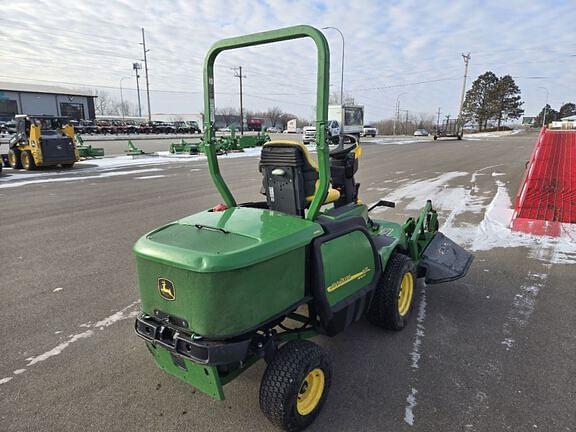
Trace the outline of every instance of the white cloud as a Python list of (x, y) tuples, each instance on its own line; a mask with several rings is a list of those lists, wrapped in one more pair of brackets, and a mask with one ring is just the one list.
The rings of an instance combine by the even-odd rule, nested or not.
[[(433, 112), (440, 106), (454, 115), (457, 110), (463, 68), (461, 52), (472, 51), (471, 78), (487, 70), (515, 76), (523, 92), (526, 114), (538, 112), (544, 101), (543, 85), (550, 89), (550, 102), (557, 107), (562, 102), (574, 98), (576, 87), (573, 77), (576, 49), (573, 42), (573, 30), (576, 14), (572, 2), (524, 1), (452, 1), (446, 0), (389, 2), (370, 0), (352, 2), (251, 0), (229, 1), (85, 1), (16, 0), (3, 4), (0, 20), (0, 80), (29, 79), (110, 86), (113, 93), (121, 76), (132, 76), (131, 63), (141, 58), (140, 27), (146, 27), (149, 54), (153, 112), (198, 112), (202, 110), (201, 82), (203, 56), (211, 44), (222, 38), (304, 23), (318, 27), (337, 26), (345, 33), (346, 42), (345, 89), (366, 105), (367, 118), (373, 120), (391, 115), (398, 94), (403, 93), (401, 105), (415, 112)], [(311, 117), (314, 98), (316, 60), (313, 44), (307, 40), (224, 53), (219, 59), (216, 71), (218, 105), (236, 105), (238, 83), (229, 67), (242, 64), (246, 74), (246, 104), (248, 109), (262, 109), (273, 105)], [(332, 90), (339, 89), (341, 41), (335, 31), (328, 30), (326, 34), (331, 46)], [(388, 88), (394, 86), (440, 78), (455, 78), (448, 81)], [(125, 96), (135, 103), (135, 91), (127, 89)], [(551, 77), (545, 80), (526, 79), (532, 76)], [(158, 90), (175, 90), (189, 93), (165, 93)]]

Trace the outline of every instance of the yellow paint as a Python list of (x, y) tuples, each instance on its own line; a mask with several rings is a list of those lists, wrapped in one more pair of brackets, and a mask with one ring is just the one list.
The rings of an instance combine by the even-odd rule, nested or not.
[(162, 278), (158, 278), (158, 288), (162, 297), (167, 300), (171, 301), (175, 300), (175, 291), (173, 283), (170, 280)]
[(341, 287), (355, 280), (358, 280), (363, 278), (372, 270), (368, 267), (364, 267), (360, 272), (353, 274), (346, 275), (339, 279), (335, 282), (328, 286), (327, 292), (332, 292)]
[(360, 159), (360, 158), (362, 154), (362, 149), (359, 143), (358, 142), (354, 151), (355, 155), (355, 159)]
[(400, 290), (398, 297), (398, 311), (401, 316), (405, 316), (408, 312), (410, 308), (412, 301), (413, 295), (414, 281), (412, 273), (408, 272), (403, 275), (401, 283)]
[(308, 373), (301, 386), (297, 398), (297, 410), (300, 415), (304, 416), (312, 413), (317, 406), (321, 399), (325, 388), (325, 378), (324, 373), (321, 368), (316, 368)]
[[(43, 157), (41, 148), (40, 144), (41, 134), (41, 129), (39, 125), (33, 124), (30, 127), (29, 144), (31, 153), (35, 163), (37, 166), (41, 166), (43, 163)], [(26, 150), (25, 148), (21, 150)]]
[[(329, 187), (328, 191), (324, 204), (333, 203), (331, 202), (337, 201), (340, 197), (340, 192), (337, 190), (331, 187)], [(311, 202), (317, 192), (318, 188), (319, 181), (316, 181), (315, 186), (315, 191), (314, 195), (309, 196), (305, 197), (307, 202)]]

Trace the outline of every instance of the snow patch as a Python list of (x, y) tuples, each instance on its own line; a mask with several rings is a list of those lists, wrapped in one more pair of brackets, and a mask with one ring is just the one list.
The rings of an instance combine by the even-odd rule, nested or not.
[(148, 168), (144, 169), (126, 171), (106, 172), (89, 176), (81, 176), (79, 175), (67, 177), (53, 177), (41, 179), (14, 181), (4, 184), (0, 184), (0, 188), (11, 188), (34, 184), (49, 183), (78, 181), (120, 176), (126, 175), (137, 174), (147, 172), (151, 172), (164, 171), (160, 168)]
[(413, 386), (406, 400), (408, 405), (405, 408), (405, 413), (404, 420), (408, 425), (413, 426), (414, 422), (414, 415), (413, 411), (417, 404), (416, 395), (419, 392)]
[(88, 330), (88, 331), (81, 333), (73, 335), (66, 341), (58, 345), (52, 349), (44, 353), (34, 357), (30, 357), (25, 360), (28, 361), (27, 366), (31, 366), (44, 361), (59, 354), (70, 345), (81, 339), (87, 338), (92, 336), (94, 332), (92, 330)]
[[(92, 329), (97, 329), (101, 330), (114, 324), (119, 321), (131, 318), (137, 315), (138, 311), (128, 311), (132, 308), (139, 304), (139, 300), (134, 302), (117, 312), (93, 324), (83, 324), (79, 325), (90, 329), (81, 333), (69, 335), (67, 340), (59, 344), (50, 350), (43, 353), (37, 356), (33, 356), (26, 358), (27, 364), (28, 367), (37, 364), (60, 354), (72, 344), (80, 340), (92, 337), (96, 332)], [(19, 369), (13, 373), (18, 374), (23, 373), (26, 369)], [(60, 330), (54, 333), (57, 334), (62, 332)]]
[(152, 179), (163, 178), (167, 176), (162, 174), (161, 174), (159, 175), (144, 176), (138, 177), (133, 178), (135, 179), (142, 180), (148, 179)]

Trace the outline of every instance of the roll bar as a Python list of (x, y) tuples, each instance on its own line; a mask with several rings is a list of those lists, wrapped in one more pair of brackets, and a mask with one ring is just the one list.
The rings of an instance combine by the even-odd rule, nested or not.
[(228, 207), (236, 207), (236, 202), (220, 172), (216, 154), (215, 141), (214, 63), (217, 57), (223, 51), (296, 39), (309, 37), (315, 42), (317, 49), (317, 86), (316, 109), (316, 138), (319, 179), (318, 189), (310, 205), (306, 218), (310, 220), (315, 219), (327, 195), (330, 175), (329, 164), (329, 149), (326, 139), (326, 126), (328, 107), (330, 55), (327, 41), (323, 34), (316, 28), (306, 25), (301, 25), (220, 40), (212, 46), (205, 57), (203, 82), (204, 88), (204, 138), (210, 174), (215, 185)]

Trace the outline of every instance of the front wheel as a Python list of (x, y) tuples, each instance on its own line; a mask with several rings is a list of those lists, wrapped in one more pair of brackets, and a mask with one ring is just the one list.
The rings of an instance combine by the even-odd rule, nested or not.
[(332, 371), (330, 362), (328, 357), (320, 347), (314, 343), (306, 340), (299, 340), (286, 343), (277, 353), (267, 367), (261, 382), (259, 400), (261, 410), (274, 425), (283, 430), (291, 432), (303, 430), (314, 422), (326, 400), (330, 388)]
[(366, 313), (367, 320), (377, 326), (390, 330), (400, 331), (406, 326), (410, 314), (413, 308), (416, 276), (413, 262), (408, 256), (397, 253), (393, 253), (388, 262), (374, 294), (372, 301), (369, 308)]
[(30, 151), (26, 150), (21, 153), (21, 161), (22, 167), (26, 170), (32, 170), (36, 169), (36, 164), (34, 160), (33, 156)]
[(8, 153), (8, 157), (9, 165), (14, 169), (20, 169), (22, 168), (22, 164), (20, 156), (21, 152), (19, 149), (10, 149)]

